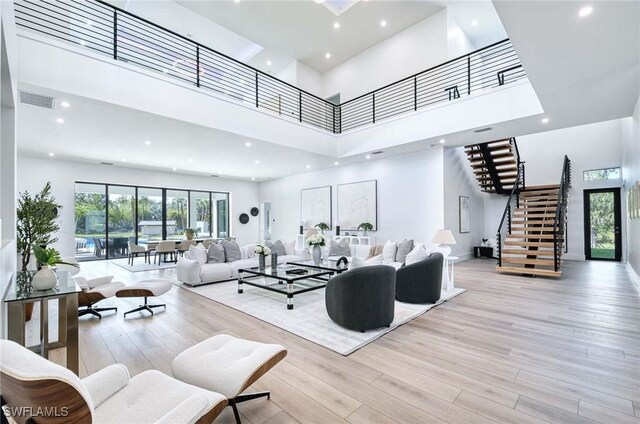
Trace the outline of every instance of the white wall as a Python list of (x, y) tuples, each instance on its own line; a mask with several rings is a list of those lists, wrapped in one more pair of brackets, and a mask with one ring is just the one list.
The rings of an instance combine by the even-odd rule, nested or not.
[(323, 97), (328, 97), (340, 91), (343, 102), (446, 61), (448, 56), (447, 49), (447, 11), (445, 9), (353, 57), (323, 74)]
[[(322, 74), (313, 69), (301, 62), (297, 62), (297, 87), (318, 96), (323, 97), (323, 83)], [(336, 93), (329, 93), (324, 95), (325, 98)]]
[(258, 239), (259, 219), (253, 218), (245, 225), (239, 223), (238, 216), (243, 212), (248, 213), (251, 207), (259, 206), (258, 197), (259, 188), (257, 183), (222, 179), (175, 173), (170, 173), (69, 161), (18, 155), (18, 192), (27, 190), (32, 193), (41, 190), (47, 181), (51, 181), (53, 195), (62, 206), (59, 224), (61, 229), (57, 236), (59, 240), (56, 246), (63, 256), (73, 256), (75, 249), (74, 185), (76, 181), (82, 181), (102, 183), (118, 183), (122, 184), (183, 189), (193, 189), (231, 192), (230, 219), (231, 235), (236, 236), (239, 244), (255, 243)]
[(372, 233), (378, 243), (383, 243), (388, 239), (393, 240), (412, 239), (429, 244), (436, 230), (444, 227), (443, 150), (440, 146), (407, 155), (402, 155), (319, 171), (305, 173), (260, 184), (260, 202), (271, 202), (272, 226), (272, 239), (281, 239), (290, 240), (298, 234), (301, 217), (300, 189), (331, 185), (332, 189), (332, 220), (337, 220), (336, 185), (340, 184), (377, 179), (377, 207), (378, 231)]
[[(452, 246), (452, 256), (458, 256), (462, 261), (472, 256), (474, 246), (479, 246), (485, 234), (484, 223), (484, 199), (486, 195), (481, 192), (474, 178), (463, 147), (444, 150), (444, 211), (445, 227), (451, 230), (458, 244)], [(459, 196), (465, 196), (470, 198), (470, 208), (471, 218), (470, 233), (460, 233), (459, 220)]]
[(633, 116), (622, 120), (623, 141), (622, 144), (623, 153), (622, 158), (622, 168), (623, 178), (626, 182), (623, 197), (624, 208), (623, 215), (626, 226), (626, 234), (627, 240), (625, 257), (628, 264), (634, 271), (636, 275), (640, 275), (640, 218), (630, 219), (626, 205), (626, 198), (629, 188), (634, 184), (640, 180), (640, 98), (634, 109)]
[[(0, 2), (0, 140), (0, 284), (0, 299), (4, 299), (6, 290), (15, 274), (17, 266), (16, 239), (16, 145), (15, 117), (15, 107), (17, 102), (16, 91), (17, 82), (16, 73), (17, 61), (16, 44), (16, 33), (13, 2)], [(5, 338), (7, 333), (6, 311), (4, 302), (0, 302), (0, 338)]]
[[(571, 161), (572, 171), (572, 187), (569, 192), (568, 215), (568, 252), (565, 256), (566, 259), (584, 260), (583, 190), (592, 188), (619, 187), (622, 181), (592, 182), (584, 182), (582, 174), (583, 170), (622, 166), (621, 124), (620, 119), (517, 137), (517, 142), (522, 159), (525, 163), (526, 186), (559, 184), (562, 170), (564, 155), (568, 156)], [(490, 195), (485, 202), (485, 228), (492, 241), (495, 243), (495, 234), (506, 203), (506, 197)]]
[(448, 59), (453, 59), (471, 52), (477, 49), (460, 26), (452, 13), (448, 12), (447, 17), (447, 37)]

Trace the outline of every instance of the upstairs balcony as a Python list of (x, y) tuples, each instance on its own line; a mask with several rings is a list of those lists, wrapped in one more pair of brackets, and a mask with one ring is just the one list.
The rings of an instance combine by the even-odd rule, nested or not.
[[(313, 127), (331, 135), (341, 135), (404, 115), (420, 111), (506, 86), (527, 78), (510, 40), (506, 39), (403, 79), (371, 92), (336, 105), (192, 40), (118, 8), (98, 0), (70, 2), (21, 0), (16, 2), (16, 20), (19, 28), (97, 54), (114, 61), (140, 67), (181, 84), (209, 93), (248, 108), (254, 108), (280, 118)], [(525, 113), (540, 112), (532, 108)]]

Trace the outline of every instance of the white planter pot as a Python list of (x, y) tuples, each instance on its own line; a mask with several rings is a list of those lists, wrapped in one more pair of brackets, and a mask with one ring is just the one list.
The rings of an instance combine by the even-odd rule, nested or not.
[(49, 268), (44, 267), (35, 274), (31, 283), (32, 287), (37, 290), (47, 290), (56, 287), (58, 282), (57, 277), (55, 272)]

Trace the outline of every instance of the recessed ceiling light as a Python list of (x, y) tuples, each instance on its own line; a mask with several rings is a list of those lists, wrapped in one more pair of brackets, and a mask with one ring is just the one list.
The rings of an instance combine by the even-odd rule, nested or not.
[(234, 0), (234, 2), (238, 3), (241, 1), (239, 0)]
[(177, 168), (173, 167), (175, 168), (172, 168), (173, 171), (177, 171)]
[(122, 160), (123, 162), (127, 162), (129, 160), (127, 158), (123, 158)]
[(439, 142), (441, 144), (445, 144), (446, 139), (445, 141), (445, 139), (440, 139)]
[(147, 144), (147, 146), (151, 145), (151, 141), (148, 141), (148, 140), (144, 142), (146, 146)]
[(335, 30), (336, 29), (339, 29), (340, 27), (340, 23), (338, 22), (334, 22), (333, 26)]
[(65, 108), (70, 106), (69, 102), (65, 101), (62, 101), (61, 104), (62, 107), (66, 107)]
[(245, 145), (246, 147), (250, 147), (251, 145), (251, 143), (250, 142), (246, 142)]
[(84, 41), (80, 41), (80, 43), (82, 46), (86, 46), (86, 42)]
[(579, 12), (579, 16), (582, 17), (586, 17), (590, 15), (593, 11), (593, 7), (591, 6), (586, 6), (582, 8), (581, 8)]
[(259, 160), (255, 160), (255, 163), (258, 164), (261, 162)]
[(327, 59), (330, 59), (331, 57), (331, 53), (327, 52), (325, 55), (326, 60)]
[(545, 124), (549, 122), (549, 118), (542, 118), (541, 121), (544, 125)]
[(52, 157), (55, 156), (55, 153), (51, 152), (50, 151), (48, 155)]
[(65, 122), (64, 119), (60, 118), (57, 118), (56, 121), (57, 123), (62, 124)]
[(335, 166), (339, 165), (339, 162), (335, 161), (334, 163), (334, 167)]
[(309, 169), (310, 169), (311, 166), (310, 165), (306, 165), (306, 168)]
[(477, 26), (478, 24), (478, 20), (473, 20), (471, 23), (472, 26)]
[(251, 177), (251, 180), (255, 180), (255, 177)]
[(381, 28), (382, 27), (386, 27), (387, 26), (387, 22), (386, 20), (382, 20), (380, 23)]
[(193, 160), (194, 159), (190, 158), (189, 157), (188, 162), (193, 162)]
[(273, 63), (269, 60), (267, 60), (266, 64), (267, 66), (271, 66), (272, 64)]
[(314, 2), (320, 4), (324, 2), (324, 0), (314, 0)]
[(372, 157), (370, 155), (366, 155), (366, 159), (370, 159)]

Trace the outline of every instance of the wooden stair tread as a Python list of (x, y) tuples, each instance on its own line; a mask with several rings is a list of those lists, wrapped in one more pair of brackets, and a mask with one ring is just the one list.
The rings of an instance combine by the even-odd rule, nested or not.
[(553, 242), (527, 242), (516, 240), (508, 240), (503, 244), (510, 246), (534, 247), (544, 247), (553, 248)]
[[(527, 239), (534, 239), (553, 240), (554, 236), (553, 234), (514, 234), (513, 233), (509, 235), (510, 240)], [(562, 238), (560, 236), (556, 236), (558, 241), (562, 241)]]
[(497, 271), (502, 272), (520, 274), (536, 275), (556, 277), (560, 277), (563, 271), (557, 271), (545, 269), (533, 268), (528, 268), (497, 266), (496, 269)]
[(515, 257), (517, 256), (532, 257), (540, 258), (541, 257), (550, 258), (550, 260), (553, 260), (554, 254), (553, 250), (538, 250), (516, 249), (506, 249), (502, 251), (503, 259)]
[(549, 189), (559, 189), (559, 185), (541, 185), (537, 186), (527, 186), (525, 192), (528, 191), (542, 190)]
[(551, 233), (555, 231), (554, 227), (550, 226), (544, 227), (524, 227), (513, 226), (512, 224), (512, 232), (516, 232), (521, 233), (519, 232), (538, 233)]
[(554, 259), (536, 259), (522, 258), (506, 257), (502, 257), (502, 262), (512, 263), (526, 265), (554, 266)]

